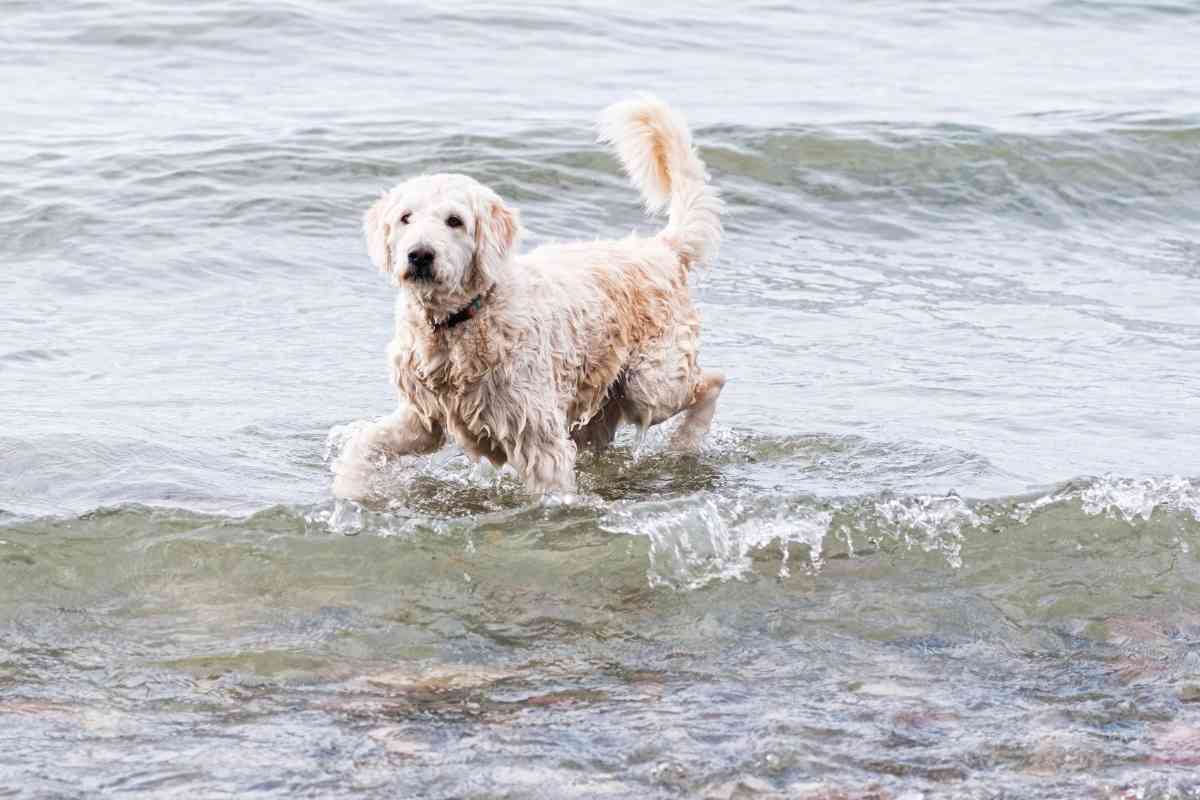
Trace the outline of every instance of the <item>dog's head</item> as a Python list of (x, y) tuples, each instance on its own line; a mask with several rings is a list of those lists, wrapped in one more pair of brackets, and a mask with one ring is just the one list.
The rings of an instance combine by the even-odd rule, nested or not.
[(517, 214), (494, 192), (466, 175), (438, 174), (412, 178), (384, 194), (365, 214), (364, 229), (368, 251), (374, 264), (414, 297), (432, 320), (445, 319), (499, 281), (509, 256), (515, 251), (520, 230)]

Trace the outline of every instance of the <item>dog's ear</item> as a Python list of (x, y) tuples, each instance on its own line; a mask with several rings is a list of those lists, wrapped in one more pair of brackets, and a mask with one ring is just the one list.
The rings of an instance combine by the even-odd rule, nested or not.
[(482, 285), (487, 286), (493, 284), (499, 277), (498, 270), (516, 249), (521, 231), (518, 213), (509, 207), (494, 193), (489, 192), (480, 201), (476, 209), (475, 252), (474, 263), (476, 272)]
[(395, 271), (390, 243), (392, 227), (387, 221), (387, 214), (395, 200), (391, 192), (386, 192), (369, 208), (364, 217), (363, 230), (370, 259), (381, 272), (390, 274)]

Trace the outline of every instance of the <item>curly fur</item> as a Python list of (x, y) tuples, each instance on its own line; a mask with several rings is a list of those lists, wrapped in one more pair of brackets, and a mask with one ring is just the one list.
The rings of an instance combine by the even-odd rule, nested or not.
[[(724, 377), (698, 366), (699, 317), (688, 291), (688, 270), (714, 258), (720, 241), (722, 204), (691, 141), (691, 135), (680, 114), (650, 96), (609, 107), (602, 117), (601, 140), (611, 143), (650, 212), (668, 209), (668, 225), (654, 236), (606, 241), (547, 245), (518, 256), (519, 216), (493, 191), (464, 175), (444, 174), (415, 177), (384, 194), (365, 214), (364, 232), (371, 260), (402, 287), (397, 300), (395, 333), (387, 351), (400, 401), (398, 411), (369, 427), (352, 449), (360, 455), (432, 452), (450, 436), (474, 457), (514, 466), (532, 492), (573, 492), (575, 459), (578, 446), (606, 447), (622, 420), (647, 428), (685, 411), (673, 441), (680, 448), (696, 448), (709, 427)], [(335, 481), (336, 494), (361, 496), (360, 469), (344, 467)], [(421, 278), (410, 266), (410, 253), (433, 252), (432, 277)], [(483, 298), (477, 314), (463, 323), (448, 328), (443, 323), (478, 297)]]

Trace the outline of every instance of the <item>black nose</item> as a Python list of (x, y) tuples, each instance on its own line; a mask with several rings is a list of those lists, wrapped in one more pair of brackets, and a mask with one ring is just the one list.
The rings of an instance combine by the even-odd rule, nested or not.
[(412, 279), (432, 279), (432, 273), (431, 266), (435, 258), (434, 252), (426, 248), (417, 248), (409, 252), (408, 257), (409, 268), (406, 270), (405, 277)]

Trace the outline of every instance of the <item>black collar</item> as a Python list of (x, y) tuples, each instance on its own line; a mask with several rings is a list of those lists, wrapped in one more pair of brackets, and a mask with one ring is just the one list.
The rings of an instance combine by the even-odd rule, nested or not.
[(450, 329), (474, 317), (481, 308), (485, 295), (483, 294), (477, 296), (467, 305), (444, 320), (432, 323), (434, 330), (438, 331)]

